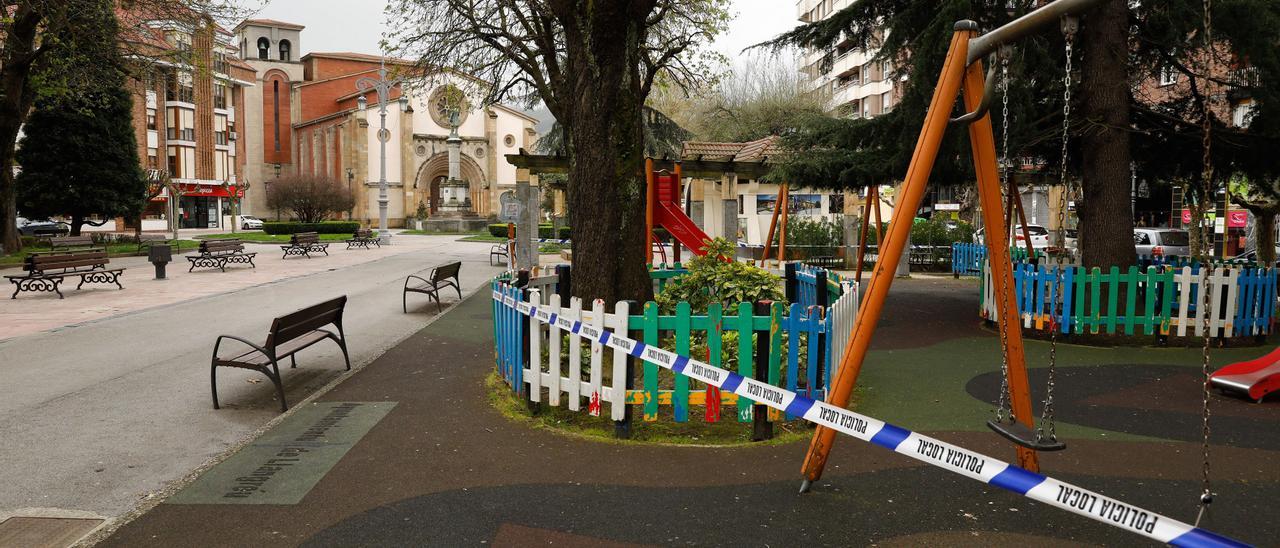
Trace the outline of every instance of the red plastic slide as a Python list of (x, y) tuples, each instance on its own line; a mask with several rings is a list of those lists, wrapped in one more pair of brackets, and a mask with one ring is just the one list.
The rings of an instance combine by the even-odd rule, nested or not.
[(1225, 391), (1240, 393), (1246, 395), (1249, 399), (1259, 402), (1269, 393), (1280, 390), (1280, 347), (1272, 352), (1258, 359), (1228, 365), (1211, 374), (1210, 379), (1213, 386)]
[(661, 173), (655, 175), (657, 202), (653, 208), (655, 225), (665, 228), (673, 237), (676, 241), (699, 256), (705, 255), (705, 240), (711, 239), (679, 208), (675, 176), (667, 173)]

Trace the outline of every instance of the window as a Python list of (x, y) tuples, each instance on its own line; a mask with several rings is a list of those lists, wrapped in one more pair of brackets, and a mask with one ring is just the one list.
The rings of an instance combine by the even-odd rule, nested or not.
[(170, 147), (168, 150), (168, 173), (172, 176), (177, 177), (179, 172), (178, 170), (179, 166), (177, 153), (175, 148)]
[(1159, 76), (1159, 86), (1167, 86), (1175, 84), (1178, 82), (1178, 72), (1176, 68), (1171, 65), (1161, 68)]
[(225, 53), (216, 53), (214, 60), (214, 68), (215, 72), (226, 74), (228, 72), (229, 64)]
[(258, 52), (258, 59), (263, 60), (269, 60), (269, 55), (270, 43), (269, 39), (265, 37), (260, 37), (257, 42)]
[(887, 113), (891, 111), (893, 106), (892, 99), (893, 91), (889, 91), (882, 94), (882, 113)]
[(146, 116), (146, 126), (148, 130), (156, 130), (156, 114), (154, 110), (148, 109)]
[(280, 94), (279, 85), (280, 81), (278, 79), (273, 81), (273, 124), (274, 152), (281, 152), (280, 118), (279, 114), (280, 102)]
[(279, 49), (279, 60), (287, 62), (291, 60), (291, 43), (287, 40), (280, 40), (278, 45)]
[(222, 84), (214, 84), (214, 108), (223, 109), (227, 108), (227, 87)]
[(1151, 245), (1150, 237), (1147, 233), (1141, 232), (1135, 232), (1134, 235), (1135, 245)]
[(149, 150), (146, 162), (146, 166), (149, 170), (153, 170), (157, 169), (158, 165), (157, 152), (153, 149)]

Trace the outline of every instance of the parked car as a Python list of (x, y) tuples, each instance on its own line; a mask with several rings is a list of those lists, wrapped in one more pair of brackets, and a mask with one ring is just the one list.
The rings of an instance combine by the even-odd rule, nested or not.
[[(1025, 232), (1030, 235), (1032, 247), (1036, 249), (1042, 249), (1049, 247), (1050, 237), (1049, 232), (1045, 227), (1037, 225), (1027, 225)], [(1015, 231), (1014, 238), (1010, 241), (1010, 245), (1024, 246), (1024, 231), (1020, 225)], [(974, 235), (974, 243), (981, 244), (985, 244), (984, 235), (985, 228), (977, 231)]]
[(70, 233), (70, 227), (67, 223), (49, 220), (29, 220), (18, 216), (17, 221), (17, 227), (20, 235), (25, 236), (58, 236), (65, 235)]
[[(1249, 263), (1256, 263), (1258, 258), (1257, 251), (1255, 250), (1250, 250), (1231, 258), (1234, 260), (1245, 261)], [(1276, 249), (1276, 267), (1280, 267), (1280, 245)]]
[(244, 230), (259, 230), (263, 228), (263, 221), (257, 217), (245, 215), (241, 215), (241, 228)]
[(1134, 228), (1134, 235), (1135, 248), (1138, 255), (1155, 255), (1187, 257), (1190, 253), (1189, 244), (1189, 235), (1187, 231), (1179, 229), (1163, 228)]

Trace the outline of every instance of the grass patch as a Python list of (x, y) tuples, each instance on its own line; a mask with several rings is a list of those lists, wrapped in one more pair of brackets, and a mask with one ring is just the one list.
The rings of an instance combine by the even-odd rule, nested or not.
[(466, 232), (448, 231), (438, 231), (416, 230), (405, 230), (396, 234), (398, 235), (444, 235), (467, 236), (478, 236), (486, 233), (471, 231)]
[[(146, 256), (146, 248), (139, 252), (137, 243), (114, 243), (103, 246), (94, 246), (95, 249), (105, 248), (111, 257)], [(28, 254), (34, 252), (46, 252), (50, 250), (47, 246), (29, 246), (22, 251), (15, 253), (0, 255), (0, 265), (20, 265)], [(194, 240), (179, 240), (175, 254), (196, 249), (200, 243)]]
[[(292, 235), (286, 234), (281, 234), (273, 235), (258, 231), (248, 231), (246, 232), (211, 234), (208, 235), (196, 236), (197, 239), (206, 240), (235, 239), (239, 239), (245, 242), (256, 243), (279, 243), (288, 244)], [(351, 238), (350, 234), (342, 233), (340, 234), (318, 234), (320, 241), (327, 242), (343, 242)], [(377, 236), (377, 231), (373, 231), (373, 235)]]
[(756, 443), (750, 440), (752, 424), (738, 422), (733, 407), (722, 407), (722, 421), (714, 423), (704, 422), (700, 407), (690, 408), (690, 422), (678, 423), (671, 419), (669, 406), (663, 408), (658, 422), (643, 422), (641, 406), (633, 406), (632, 439), (621, 440), (614, 437), (614, 426), (606, 411), (599, 418), (589, 415), (584, 408), (580, 411), (570, 411), (563, 403), (558, 408), (542, 403), (539, 414), (531, 413), (525, 403), (507, 385), (497, 372), (493, 370), (484, 380), (491, 405), (510, 420), (538, 429), (547, 429), (595, 440), (623, 444), (639, 443), (650, 444), (718, 446), (775, 445), (791, 443), (811, 438), (812, 431), (803, 420), (774, 423), (774, 439)]
[(508, 239), (504, 237), (498, 237), (485, 233), (477, 234), (473, 233), (473, 235), (461, 238), (460, 241), (496, 242), (507, 242)]

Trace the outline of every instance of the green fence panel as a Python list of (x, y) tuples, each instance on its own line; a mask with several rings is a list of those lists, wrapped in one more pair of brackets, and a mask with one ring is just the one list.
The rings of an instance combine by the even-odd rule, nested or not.
[[(652, 422), (658, 419), (659, 404), (658, 400), (659, 394), (658, 376), (659, 368), (656, 364), (646, 361), (644, 365), (644, 374), (643, 383), (645, 394), (643, 412), (643, 420)], [(650, 301), (644, 304), (644, 315), (645, 319), (643, 327), (644, 341), (646, 345), (659, 346), (658, 311), (658, 306), (656, 302)]]
[[(691, 310), (690, 303), (681, 301), (677, 304), (675, 320), (676, 353), (681, 356), (690, 356), (692, 334), (691, 329)], [(684, 422), (688, 421), (689, 379), (684, 375), (675, 375), (675, 390), (673, 399), (674, 417), (675, 422)]]
[[(752, 304), (748, 303), (740, 303), (738, 307), (737, 322), (736, 327), (738, 331), (739, 341), (738, 373), (745, 378), (752, 378), (753, 372), (752, 340), (753, 330)], [(752, 402), (744, 398), (739, 398), (737, 405), (739, 422), (749, 422), (753, 420), (752, 413)]]

